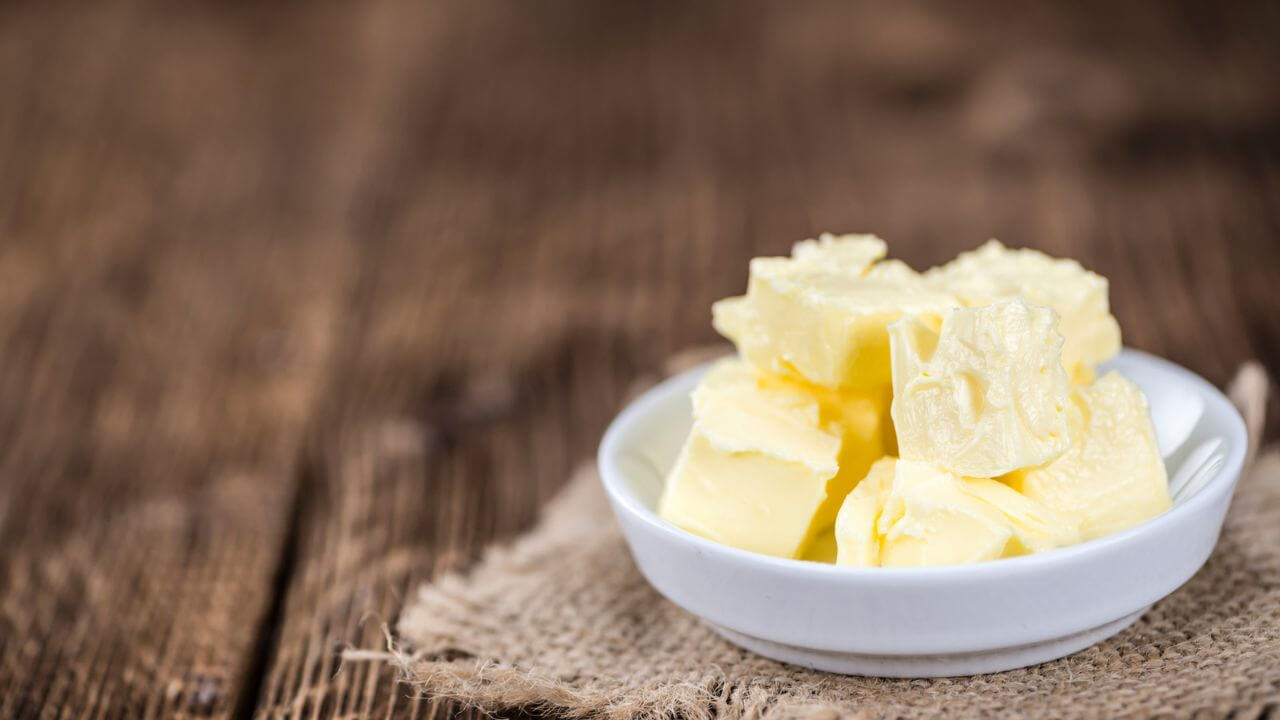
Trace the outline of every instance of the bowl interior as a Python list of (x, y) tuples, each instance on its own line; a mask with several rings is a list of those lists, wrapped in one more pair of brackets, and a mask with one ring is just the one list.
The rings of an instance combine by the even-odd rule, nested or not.
[[(1140, 387), (1147, 396), (1159, 444), (1175, 495), (1175, 505), (1184, 504), (1207, 486), (1224, 466), (1235, 466), (1243, 456), (1246, 439), (1239, 416), (1217, 389), (1189, 371), (1152, 355), (1127, 349), (1099, 371), (1117, 370)], [(690, 394), (710, 363), (671, 378), (642, 396), (616, 419), (601, 447), (601, 465), (611, 465), (615, 472), (604, 472), (606, 486), (628, 504), (655, 513), (665, 476), (672, 467), (691, 425)]]

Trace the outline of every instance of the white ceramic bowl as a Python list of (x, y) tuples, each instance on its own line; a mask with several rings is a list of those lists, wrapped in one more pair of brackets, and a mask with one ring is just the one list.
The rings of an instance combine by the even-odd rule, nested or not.
[(736, 644), (777, 660), (839, 673), (896, 677), (936, 677), (1001, 671), (1055, 659), (1087, 647), (1129, 626), (1156, 602), (1183, 584), (1204, 564), (1215, 544), (1244, 458), (1247, 434), (1238, 412), (1217, 389), (1190, 371), (1148, 354), (1127, 349), (1109, 365), (1139, 385), (1147, 395), (1171, 481), (1180, 490), (1170, 511), (1128, 530), (1071, 547), (1038, 554), (969, 565), (934, 568), (849, 568), (766, 556), (720, 545), (661, 521), (655, 511), (663, 482), (691, 424), (689, 395), (706, 366), (670, 378), (637, 399), (617, 417), (606, 432), (599, 453), (600, 476), (640, 572), (661, 593)]

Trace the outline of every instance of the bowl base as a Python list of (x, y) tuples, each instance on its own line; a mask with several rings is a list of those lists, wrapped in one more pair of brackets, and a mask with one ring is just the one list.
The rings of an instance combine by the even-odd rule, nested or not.
[(747, 635), (711, 623), (707, 623), (721, 636), (741, 647), (774, 660), (838, 674), (894, 678), (924, 678), (965, 676), (1005, 671), (1030, 666), (1067, 656), (1103, 640), (1129, 627), (1148, 610), (1150, 606), (1111, 622), (1086, 631), (1038, 643), (978, 652), (932, 655), (875, 655), (826, 651), (781, 644)]

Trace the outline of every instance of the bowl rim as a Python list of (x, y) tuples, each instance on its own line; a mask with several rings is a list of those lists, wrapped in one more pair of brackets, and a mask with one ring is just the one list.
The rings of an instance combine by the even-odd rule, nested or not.
[(625, 430), (660, 405), (677, 385), (681, 385), (722, 358), (713, 359), (668, 378), (635, 398), (616, 416), (605, 431), (596, 455), (602, 485), (615, 508), (620, 508), (656, 532), (675, 542), (690, 544), (709, 555), (728, 561), (757, 564), (762, 567), (829, 581), (842, 578), (861, 581), (932, 582), (954, 578), (967, 580), (994, 579), (1037, 572), (1061, 564), (1104, 556), (1141, 535), (1161, 527), (1180, 524), (1209, 509), (1223, 492), (1231, 492), (1241, 471), (1248, 445), (1246, 426), (1237, 409), (1217, 387), (1195, 373), (1157, 355), (1125, 347), (1117, 357), (1151, 363), (1194, 387), (1205, 402), (1205, 412), (1223, 416), (1228, 426), (1224, 429), (1231, 448), (1225, 463), (1208, 484), (1186, 501), (1133, 527), (1070, 546), (1021, 556), (957, 565), (909, 568), (853, 567), (771, 556), (717, 543), (667, 523), (621, 486), (622, 471), (616, 464)]

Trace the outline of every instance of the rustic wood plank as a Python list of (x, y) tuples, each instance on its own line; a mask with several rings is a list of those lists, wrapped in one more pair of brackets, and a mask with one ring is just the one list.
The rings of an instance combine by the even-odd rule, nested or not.
[(310, 410), (323, 383), (350, 278), (347, 238), (331, 230), (347, 210), (349, 163), (360, 161), (364, 139), (332, 111), (357, 79), (325, 60), (325, 53), (345, 51), (345, 18), (331, 10), (301, 15), (263, 8), (185, 9), (124, 3), (89, 8), (6, 6), (0, 28), (0, 92), (7, 98), (0, 137), (0, 428), (0, 717), (227, 717), (244, 698), (258, 637), (276, 591), (273, 584), (296, 492), (295, 463)]

